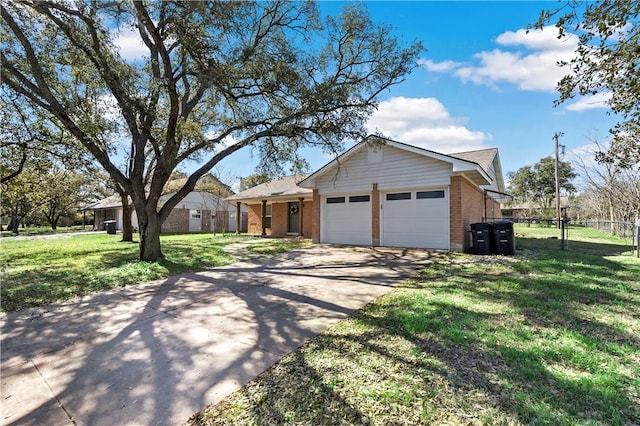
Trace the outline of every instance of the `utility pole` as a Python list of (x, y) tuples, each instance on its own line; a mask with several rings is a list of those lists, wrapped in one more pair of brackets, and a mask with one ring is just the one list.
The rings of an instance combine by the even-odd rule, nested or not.
[(556, 212), (557, 228), (560, 230), (561, 226), (560, 191), (559, 165), (559, 137), (563, 135), (563, 132), (556, 132), (553, 137), (555, 144), (555, 204)]

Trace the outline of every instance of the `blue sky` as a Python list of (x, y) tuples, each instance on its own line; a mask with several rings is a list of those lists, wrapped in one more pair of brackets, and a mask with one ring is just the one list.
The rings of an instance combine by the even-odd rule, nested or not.
[[(576, 99), (554, 108), (552, 103), (557, 97), (554, 87), (565, 71), (556, 66), (556, 61), (570, 58), (577, 42), (574, 34), (563, 40), (557, 40), (555, 28), (525, 33), (526, 26), (535, 22), (541, 10), (557, 7), (558, 2), (485, 2), (377, 1), (366, 3), (374, 21), (389, 24), (395, 28), (395, 34), (406, 42), (416, 39), (423, 41), (426, 51), (420, 56), (419, 65), (405, 81), (382, 95), (379, 109), (368, 122), (370, 130), (378, 130), (395, 140), (444, 153), (498, 147), (504, 173), (535, 163), (554, 151), (553, 134), (563, 132), (560, 143), (566, 146), (569, 159), (571, 151), (578, 151), (595, 136), (604, 141), (616, 118), (608, 115), (602, 97)], [(215, 170), (225, 182), (235, 184), (238, 177), (253, 173), (257, 161), (246, 148), (226, 159)], [(304, 152), (312, 170), (316, 170), (331, 159), (318, 152)], [(345, 1), (319, 2), (320, 12), (334, 15), (339, 13)]]
[[(381, 107), (391, 116), (400, 109), (415, 106), (423, 111), (431, 109), (431, 116), (448, 116), (450, 125), (440, 133), (450, 137), (438, 139), (434, 129), (447, 120), (431, 121), (428, 114), (418, 115), (404, 128), (393, 128), (392, 117), (378, 120), (375, 113), (373, 119), (383, 131), (392, 132), (395, 139), (446, 153), (494, 146), (499, 148), (504, 173), (536, 162), (543, 157), (553, 153), (553, 133), (561, 131), (565, 133), (560, 142), (568, 151), (577, 150), (597, 134), (599, 138), (604, 138), (614, 121), (601, 99), (580, 98), (553, 108), (556, 83), (566, 71), (556, 66), (556, 60), (571, 58), (576, 41), (575, 36), (559, 41), (554, 28), (527, 33), (523, 30), (537, 19), (541, 10), (556, 7), (558, 2), (477, 2), (367, 2), (374, 20), (388, 22), (396, 27), (397, 34), (407, 40), (416, 38), (422, 40), (426, 48), (418, 67), (407, 80), (387, 93)], [(340, 3), (323, 4), (332, 8)]]

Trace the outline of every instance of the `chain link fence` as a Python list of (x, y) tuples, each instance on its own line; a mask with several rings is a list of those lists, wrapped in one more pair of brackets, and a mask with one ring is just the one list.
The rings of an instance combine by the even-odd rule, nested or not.
[(596, 229), (600, 231), (605, 232), (618, 237), (631, 240), (636, 242), (637, 225), (631, 222), (611, 221), (596, 221), (590, 220), (588, 221), (573, 222), (574, 225), (582, 225), (586, 227)]
[[(640, 258), (640, 225), (632, 222), (596, 220), (572, 220), (566, 224), (571, 227), (585, 227), (595, 229), (626, 240), (626, 244), (636, 251), (636, 255)], [(526, 224), (529, 226), (533, 224), (540, 225), (544, 225), (550, 227), (557, 227), (557, 220), (545, 218), (506, 218), (516, 223)]]

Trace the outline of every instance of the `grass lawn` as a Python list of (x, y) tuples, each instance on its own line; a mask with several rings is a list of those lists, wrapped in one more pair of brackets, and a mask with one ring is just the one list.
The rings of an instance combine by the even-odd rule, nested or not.
[[(248, 239), (246, 237), (215, 235), (203, 233), (161, 235), (161, 241), (165, 258), (156, 262), (138, 262), (139, 247), (137, 243), (124, 243), (120, 241), (122, 235), (110, 235), (102, 232), (88, 235), (66, 235), (60, 238), (20, 239), (7, 238), (0, 241), (1, 309), (6, 313), (96, 292), (102, 290), (165, 277), (187, 271), (196, 271), (233, 262), (232, 257), (223, 251), (223, 246)], [(303, 241), (270, 239), (258, 242), (262, 249), (256, 249), (255, 254), (273, 254), (304, 246), (309, 243)]]
[(402, 285), (286, 356), (257, 379), (215, 406), (210, 406), (190, 419), (191, 425), (216, 424), (241, 425), (297, 424), (320, 425), (357, 424), (393, 425), (408, 424), (602, 424), (613, 425), (640, 424), (640, 260), (632, 256), (624, 242), (589, 229), (571, 229), (569, 251), (558, 251), (557, 229), (516, 227), (518, 252), (516, 256), (471, 256), (453, 252)]
[(13, 232), (5, 230), (6, 226), (5, 224), (4, 230), (0, 232), (0, 237), (6, 237), (8, 238), (20, 236), (45, 235), (50, 234), (71, 233), (81, 231), (91, 231), (93, 225), (87, 225), (83, 227), (82, 225), (76, 225), (65, 227), (60, 226), (56, 230), (52, 230), (50, 226), (31, 226), (23, 228), (21, 226), (19, 229), (19, 234), (14, 234)]

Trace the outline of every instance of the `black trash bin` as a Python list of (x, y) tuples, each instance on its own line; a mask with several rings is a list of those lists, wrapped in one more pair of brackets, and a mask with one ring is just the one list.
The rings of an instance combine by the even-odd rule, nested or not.
[(492, 225), (489, 223), (481, 222), (479, 223), (474, 223), (470, 225), (471, 229), (472, 236), (473, 250), (475, 254), (485, 255), (492, 254), (492, 248), (491, 235)]
[(513, 228), (513, 222), (508, 220), (503, 220), (492, 223), (493, 253), (503, 255), (515, 255), (515, 236)]
[(104, 226), (107, 232), (107, 234), (116, 234), (116, 221), (114, 220), (107, 220), (109, 221), (104, 221)]

